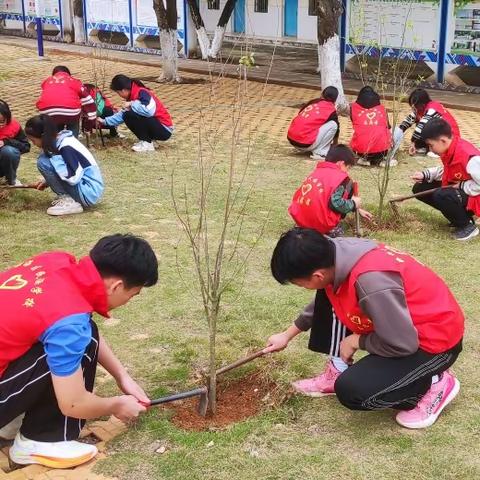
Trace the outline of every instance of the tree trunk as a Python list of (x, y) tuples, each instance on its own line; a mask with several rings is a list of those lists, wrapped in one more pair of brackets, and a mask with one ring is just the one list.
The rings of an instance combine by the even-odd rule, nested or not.
[(180, 79), (178, 75), (178, 63), (177, 40), (177, 15), (176, 0), (166, 0), (166, 8), (162, 0), (153, 0), (153, 7), (156, 15), (159, 28), (159, 35), (162, 58), (162, 74), (159, 80), (169, 82), (178, 82)]
[(234, 8), (236, 4), (236, 0), (227, 0), (222, 12), (215, 30), (214, 36), (210, 50), (209, 54), (212, 58), (216, 58), (222, 46), (225, 33), (226, 26), (232, 15)]
[(209, 376), (208, 409), (211, 414), (215, 416), (216, 410), (216, 387), (217, 383), (216, 374), (216, 327), (217, 315), (214, 313), (210, 319), (209, 328)]
[(340, 56), (340, 40), (338, 34), (338, 27), (339, 19), (343, 11), (342, 0), (317, 0), (317, 26), (318, 48), (318, 59), (319, 65), (317, 70), (321, 76), (321, 84), (322, 90), (328, 86), (333, 85), (339, 90), (339, 95), (337, 101), (337, 109), (341, 114), (349, 111), (349, 105), (344, 94), (341, 75)]
[(84, 17), (83, 4), (82, 0), (73, 0), (73, 16), (74, 38), (74, 43), (86, 43), (87, 40), (84, 21)]
[(187, 0), (190, 11), (191, 16), (194, 24), (202, 56), (202, 59), (208, 59), (209, 52), (210, 46), (210, 41), (207, 35), (202, 17), (197, 4), (196, 0)]

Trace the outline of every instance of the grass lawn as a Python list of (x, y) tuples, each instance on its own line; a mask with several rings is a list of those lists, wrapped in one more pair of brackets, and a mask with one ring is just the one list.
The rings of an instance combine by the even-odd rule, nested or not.
[[(293, 397), (276, 408), (221, 431), (185, 432), (171, 424), (168, 412), (153, 408), (127, 433), (111, 443), (108, 458), (98, 464), (97, 471), (124, 479), (182, 479), (249, 480), (253, 478), (291, 480), (346, 479), (472, 479), (480, 477), (479, 439), (480, 395), (478, 367), (480, 346), (478, 270), (480, 263), (479, 240), (464, 244), (452, 240), (443, 217), (412, 200), (401, 205), (403, 224), (396, 230), (375, 230), (367, 235), (411, 253), (443, 276), (468, 315), (464, 351), (454, 368), (462, 384), (461, 393), (433, 427), (425, 431), (408, 431), (395, 424), (393, 412), (350, 412), (338, 404), (335, 398), (313, 399)], [(44, 213), (51, 200), (50, 192), (18, 191), (0, 204), (0, 229), (2, 241), (0, 268), (5, 268), (43, 250), (64, 249), (83, 256), (101, 236), (122, 231), (141, 235), (151, 242), (160, 261), (160, 282), (117, 311), (111, 320), (97, 319), (102, 331), (119, 357), (152, 396), (196, 385), (192, 374), (207, 363), (207, 332), (185, 237), (175, 217), (170, 193), (173, 170), (175, 184), (180, 190), (185, 179), (193, 180), (197, 155), (197, 105), (184, 110), (180, 102), (170, 104), (179, 127), (176, 137), (152, 154), (134, 154), (129, 150), (132, 140), (94, 152), (103, 171), (107, 187), (103, 202), (85, 214), (62, 218), (50, 218)], [(244, 117), (247, 131), (251, 114), (262, 127), (253, 144), (244, 135), (235, 147), (241, 164), (250, 150), (251, 159), (245, 182), (255, 188), (243, 218), (244, 231), (239, 248), (248, 250), (264, 223), (266, 227), (250, 258), (245, 272), (227, 293), (219, 327), (218, 362), (225, 363), (243, 355), (250, 348), (262, 346), (269, 335), (288, 326), (311, 297), (313, 293), (275, 283), (269, 272), (270, 255), (280, 233), (293, 225), (286, 211), (294, 190), (315, 165), (305, 157), (294, 155), (281, 134), (268, 134), (271, 116), (262, 117), (262, 98), (251, 98)], [(221, 199), (225, 189), (225, 170), (231, 149), (229, 141), (228, 104), (212, 104), (204, 97), (209, 139), (215, 135), (215, 157), (219, 163), (211, 186), (212, 231), (217, 228), (222, 216)], [(287, 350), (244, 369), (261, 368), (287, 391), (290, 380), (315, 374), (323, 368), (324, 358), (307, 350), (307, 334), (293, 342)], [(400, 166), (394, 170), (389, 195), (409, 193), (409, 173), (433, 162), (429, 159), (400, 157)], [(377, 202), (374, 170), (355, 167), (351, 175), (359, 181), (365, 206), (373, 211)], [(37, 179), (34, 163), (38, 152), (35, 148), (21, 160), (20, 179)], [(111, 379), (100, 373), (98, 394), (114, 394), (117, 388)], [(165, 454), (154, 453), (156, 440), (169, 445)], [(295, 113), (295, 108), (282, 108), (289, 117)], [(206, 143), (203, 151), (209, 158), (213, 154)], [(342, 136), (345, 142), (349, 137), (344, 128)]]

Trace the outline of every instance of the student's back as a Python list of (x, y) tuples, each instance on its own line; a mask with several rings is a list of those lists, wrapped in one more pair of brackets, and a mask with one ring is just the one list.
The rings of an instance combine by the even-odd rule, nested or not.
[(45, 79), (41, 84), (42, 91), (41, 95), (36, 104), (37, 107), (41, 112), (48, 113), (44, 110), (55, 107), (64, 107), (70, 109), (76, 109), (80, 113), (82, 104), (81, 101), (81, 93), (83, 86), (82, 82), (65, 72), (59, 72)]

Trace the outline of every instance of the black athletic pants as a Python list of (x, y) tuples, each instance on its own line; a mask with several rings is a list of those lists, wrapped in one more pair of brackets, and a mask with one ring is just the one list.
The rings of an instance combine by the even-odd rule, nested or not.
[(171, 136), (171, 132), (167, 129), (154, 117), (145, 117), (137, 114), (131, 110), (125, 112), (123, 117), (126, 125), (137, 137), (140, 140), (151, 142), (154, 140), (167, 141)]
[(338, 400), (346, 407), (353, 410), (378, 410), (388, 408), (392, 408), (400, 410), (412, 410), (429, 389), (434, 375), (439, 375), (453, 365), (462, 349), (462, 341), (446, 352), (438, 354), (432, 354), (420, 349), (414, 354), (402, 357), (386, 357), (370, 354), (356, 362), (338, 377), (335, 384), (335, 390)]
[[(467, 194), (461, 190), (456, 188), (445, 188), (417, 199), (440, 211), (449, 222), (456, 228), (463, 228), (472, 222), (472, 213), (466, 210), (468, 198)], [(412, 193), (417, 193), (442, 186), (440, 181), (436, 181), (431, 183), (423, 182), (413, 184)]]
[[(0, 378), (0, 428), (4, 426), (20, 415), (26, 413), (20, 431), (27, 439), (46, 442), (53, 442), (77, 439), (86, 421), (64, 416), (59, 409), (53, 387), (50, 371), (46, 361), (46, 356), (42, 343), (37, 343), (21, 357), (9, 364), (7, 369)], [(84, 354), (82, 365), (86, 389), (92, 393), (94, 384), (98, 354), (99, 339), (97, 326), (92, 320), (92, 339)]]

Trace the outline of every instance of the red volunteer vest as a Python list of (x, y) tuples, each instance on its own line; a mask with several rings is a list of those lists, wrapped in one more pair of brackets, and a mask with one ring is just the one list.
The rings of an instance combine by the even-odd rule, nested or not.
[[(305, 180), (302, 185), (295, 193), (288, 210), (291, 216), (298, 226), (305, 228), (311, 228), (325, 234), (337, 226), (341, 218), (340, 214), (329, 208), (329, 201), (332, 194), (349, 175), (342, 171), (336, 164), (328, 162), (321, 162), (316, 168)], [(348, 198), (348, 193), (346, 190), (344, 197)]]
[(312, 145), (315, 141), (317, 137), (319, 128), (324, 124), (325, 124), (329, 117), (336, 112), (335, 104), (329, 101), (321, 100), (309, 105), (300, 111), (291, 123), (287, 135), (288, 139), (301, 144), (308, 145)]
[(154, 117), (158, 119), (161, 124), (167, 127), (172, 127), (173, 123), (172, 119), (168, 111), (165, 107), (152, 91), (146, 88), (138, 86), (135, 82), (132, 82), (130, 97), (131, 101), (137, 100), (139, 95), (142, 90), (147, 92), (152, 97), (155, 102), (156, 108)]
[(0, 273), (0, 303), (2, 307), (2, 313), (0, 317), (0, 378), (10, 362), (20, 357), (32, 347), (46, 329), (57, 321), (71, 314), (96, 312), (103, 316), (108, 317), (107, 297), (103, 281), (90, 257), (84, 257), (77, 263), (73, 256), (64, 252), (47, 252), (27, 260), (21, 265)]
[(425, 113), (431, 108), (438, 112), (445, 121), (451, 126), (452, 132), (454, 136), (460, 136), (460, 133), (458, 125), (455, 119), (445, 107), (439, 102), (431, 101), (426, 106), (424, 112), (418, 112), (417, 117), (417, 123)]
[(12, 118), (10, 122), (4, 126), (0, 128), (0, 140), (3, 140), (15, 138), (21, 130), (21, 126), (16, 120)]
[(41, 85), (42, 91), (41, 95), (36, 105), (39, 110), (43, 110), (55, 107), (64, 107), (71, 110), (81, 108), (80, 92), (83, 85), (81, 81), (72, 77), (64, 72), (60, 72), (55, 75), (48, 77)]
[(388, 125), (388, 118), (387, 113), (383, 105), (378, 105), (368, 109), (362, 107), (354, 101), (351, 106), (351, 117), (353, 130), (353, 134), (350, 145), (353, 151), (362, 154), (371, 154), (383, 152), (389, 149), (391, 145), (392, 137)]
[(354, 266), (349, 275), (334, 293), (332, 285), (326, 288), (326, 292), (339, 319), (344, 324), (353, 332), (359, 334), (367, 334), (374, 331), (374, 326), (372, 322), (359, 307), (355, 286), (358, 277), (365, 273), (374, 271), (391, 272), (398, 272), (401, 276), (403, 282), (407, 304), (413, 323), (418, 333), (420, 348), (430, 353), (441, 353), (455, 346), (463, 338), (464, 328), (464, 317), (463, 312), (444, 281), (432, 271), (407, 254), (398, 251), (384, 245), (378, 245), (378, 247), (364, 254)]
[[(446, 185), (468, 180), (472, 179), (466, 168), (471, 157), (476, 156), (480, 156), (480, 150), (476, 148), (473, 144), (459, 137), (454, 136), (451, 144), (448, 150), (440, 157), (444, 166), (444, 172), (442, 178), (442, 185)], [(480, 216), (480, 196), (468, 196), (467, 209), (475, 213), (475, 215)]]

